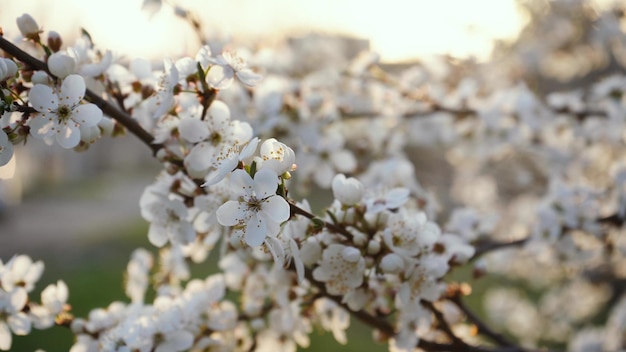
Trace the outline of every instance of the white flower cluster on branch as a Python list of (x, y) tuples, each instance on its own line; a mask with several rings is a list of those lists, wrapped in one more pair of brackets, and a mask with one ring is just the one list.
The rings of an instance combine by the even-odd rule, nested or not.
[[(76, 336), (71, 352), (112, 351), (291, 351), (311, 345), (309, 336), (316, 326), (331, 333), (340, 344), (349, 342), (346, 330), (354, 318), (371, 328), (377, 341), (387, 343), (390, 351), (531, 351), (546, 341), (564, 344), (576, 351), (591, 345), (624, 350), (626, 305), (624, 220), (626, 215), (626, 97), (626, 77), (617, 75), (591, 83), (587, 90), (536, 95), (527, 85), (507, 76), (497, 83), (477, 66), (473, 72), (448, 60), (418, 64), (394, 74), (385, 71), (376, 54), (365, 51), (348, 63), (308, 62), (290, 47), (240, 54), (232, 47), (217, 53), (205, 44), (194, 56), (163, 60), (162, 70), (143, 59), (120, 60), (94, 46), (87, 34), (65, 48), (57, 32), (44, 33), (30, 15), (22, 15), (16, 22), (24, 40), (15, 45), (0, 35), (0, 47), (7, 56), (0, 59), (0, 167), (12, 159), (15, 145), (34, 138), (69, 149), (84, 150), (104, 136), (116, 136), (126, 129), (151, 149), (164, 168), (138, 200), (142, 216), (149, 224), (147, 240), (158, 249), (157, 259), (145, 248), (134, 251), (126, 269), (125, 291), (130, 302), (114, 302), (79, 319), (69, 315), (68, 289), (62, 281), (43, 290), (40, 304), (27, 298), (44, 267), (21, 255), (0, 266), (0, 350), (11, 349), (11, 337), (56, 324), (69, 327)], [(497, 290), (485, 295), (487, 314), (520, 343), (496, 331), (465, 304), (463, 297), (472, 293), (469, 282), (487, 274), (528, 282), (530, 288), (543, 288), (541, 301), (534, 305), (516, 290)], [(218, 256), (220, 273), (193, 279), (190, 266), (205, 264), (209, 255)], [(442, 196), (420, 182), (429, 170), (445, 189)], [(558, 297), (569, 297), (582, 305), (566, 316)], [(327, 206), (310, 206), (322, 200), (311, 191), (333, 197)], [(428, 166), (442, 150), (441, 168)], [(586, 300), (572, 293), (581, 290), (593, 297)]]

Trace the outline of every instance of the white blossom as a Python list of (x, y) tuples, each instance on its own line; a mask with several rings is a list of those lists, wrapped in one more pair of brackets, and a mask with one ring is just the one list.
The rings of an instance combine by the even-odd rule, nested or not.
[(32, 16), (29, 14), (24, 13), (21, 16), (17, 18), (17, 22), (18, 28), (24, 37), (29, 38), (33, 38), (39, 34), (40, 30), (38, 25)]
[(262, 244), (266, 236), (275, 236), (280, 231), (280, 224), (288, 219), (290, 215), (289, 205), (285, 199), (275, 194), (278, 186), (278, 176), (272, 169), (260, 169), (253, 178), (243, 170), (238, 169), (232, 172), (230, 179), (232, 191), (239, 199), (228, 201), (217, 210), (217, 219), (222, 226), (234, 226), (243, 233), (244, 239), (249, 246), (257, 246)]
[(226, 89), (231, 85), (235, 77), (246, 86), (253, 87), (261, 78), (261, 76), (253, 72), (251, 69), (247, 68), (247, 64), (242, 57), (233, 52), (225, 51), (214, 60), (215, 64), (211, 67), (207, 76), (207, 80), (211, 87), (218, 89)]
[(362, 200), (364, 192), (364, 188), (362, 184), (356, 179), (351, 177), (347, 178), (342, 174), (337, 174), (332, 181), (332, 189), (334, 197), (338, 200), (344, 205), (350, 206), (358, 203)]
[(56, 94), (48, 85), (36, 84), (31, 90), (29, 95), (30, 103), (37, 112), (29, 121), (31, 136), (51, 142), (53, 138), (64, 148), (72, 148), (78, 145), (81, 137), (80, 127), (95, 126), (102, 118), (102, 112), (95, 104), (81, 104), (86, 88), (84, 80), (81, 76), (72, 74), (66, 77)]
[(5, 291), (10, 292), (16, 287), (23, 287), (28, 292), (33, 290), (36, 282), (40, 279), (44, 269), (44, 263), (41, 261), (33, 262), (29, 256), (23, 255), (19, 255), (11, 258), (6, 264), (2, 265), (0, 260), (0, 283)]
[(141, 214), (150, 224), (148, 235), (150, 242), (157, 247), (163, 247), (168, 241), (178, 244), (185, 244), (191, 242), (195, 237), (195, 232), (186, 206), (180, 198), (168, 194), (167, 189), (163, 189), (163, 185), (157, 184), (146, 188), (140, 199)]
[(72, 57), (63, 52), (56, 52), (51, 55), (48, 59), (48, 67), (51, 73), (55, 76), (59, 78), (64, 78), (71, 74), (76, 73), (77, 64), (76, 60)]
[(279, 142), (275, 138), (271, 138), (266, 140), (261, 144), (260, 151), (262, 162), (259, 168), (270, 168), (275, 171), (278, 175), (282, 175), (285, 172), (292, 171), (295, 161), (295, 153), (291, 148), (283, 143)]
[(314, 279), (325, 283), (328, 293), (332, 295), (343, 295), (360, 286), (363, 282), (363, 278), (365, 270), (365, 260), (356, 248), (346, 246), (339, 244), (332, 244), (323, 251), (323, 256), (320, 265), (313, 270), (313, 277)]

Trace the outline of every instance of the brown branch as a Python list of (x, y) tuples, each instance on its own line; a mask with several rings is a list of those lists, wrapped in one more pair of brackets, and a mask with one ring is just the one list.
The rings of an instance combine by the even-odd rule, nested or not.
[(621, 227), (624, 223), (625, 221), (624, 217), (623, 217), (616, 213), (611, 215), (599, 218), (596, 221), (602, 224), (612, 225), (617, 227)]
[[(162, 148), (162, 145), (152, 143), (154, 139), (152, 135), (141, 127), (133, 118), (87, 88), (85, 95), (88, 100), (93, 103), (101, 109), (103, 113), (109, 116), (120, 123), (147, 145), (152, 151), (155, 156), (157, 151)], [(0, 35), (0, 48), (9, 54), (30, 67), (37, 70), (41, 70), (47, 72), (51, 77), (56, 78), (48, 69), (47, 65), (43, 62), (35, 58), (10, 42)]]
[(464, 341), (454, 334), (450, 326), (443, 315), (441, 311), (436, 308), (433, 303), (425, 300), (421, 300), (420, 303), (425, 307), (432, 312), (436, 320), (439, 327), (451, 340), (453, 345), (460, 347), (465, 347), (468, 345)]
[[(321, 292), (324, 297), (330, 299), (358, 320), (371, 328), (378, 330), (384, 336), (388, 338), (395, 336), (395, 330), (389, 321), (382, 317), (370, 314), (363, 310), (355, 311), (351, 310), (344, 301), (342, 297), (329, 294), (326, 290), (325, 284), (314, 279), (310, 270), (306, 269), (305, 274), (306, 279)], [(423, 339), (419, 339), (417, 347), (427, 351), (438, 351), (479, 352), (529, 352), (526, 349), (513, 345), (504, 346), (495, 348), (469, 345), (456, 337), (456, 343), (439, 343)], [(435, 314), (437, 319), (443, 319), (443, 315), (435, 309), (438, 313), (439, 317)], [(293, 271), (296, 269), (292, 263), (288, 268)], [(450, 335), (454, 335), (450, 329)]]
[(479, 333), (489, 338), (494, 342), (500, 346), (507, 347), (512, 347), (516, 346), (505, 337), (501, 334), (494, 331), (486, 324), (468, 307), (464, 303), (461, 298), (460, 294), (456, 294), (447, 298), (456, 305), (465, 315), (470, 322), (475, 325)]
[[(529, 239), (528, 237), (508, 242), (502, 242), (490, 240), (484, 240), (479, 242), (475, 244), (476, 250), (475, 254), (470, 259), (470, 261), (474, 260), (491, 251), (498, 250), (503, 248), (521, 246), (525, 244)], [(626, 220), (618, 214), (613, 214), (598, 218), (595, 221), (599, 223), (617, 227), (623, 226)], [(567, 227), (563, 227), (561, 231), (565, 232), (573, 229)]]
[(503, 242), (488, 240), (481, 241), (475, 244), (476, 251), (474, 255), (470, 259), (470, 261), (473, 261), (487, 253), (497, 250), (510, 247), (515, 247), (524, 245), (530, 238), (524, 238), (508, 242)]

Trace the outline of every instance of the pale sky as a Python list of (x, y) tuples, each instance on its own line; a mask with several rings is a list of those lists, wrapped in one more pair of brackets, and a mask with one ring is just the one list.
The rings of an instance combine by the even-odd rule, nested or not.
[[(378, 1), (356, 0), (318, 0), (314, 1), (294, 0), (240, 0), (218, 1), (176, 0), (180, 4), (194, 10), (207, 26), (223, 35), (268, 37), (274, 34), (297, 33), (307, 28), (353, 35), (371, 40), (372, 49), (378, 52), (385, 61), (405, 60), (425, 55), (447, 53), (463, 57), (473, 55), (484, 59), (488, 55), (493, 38), (513, 38), (524, 23), (524, 17), (518, 13), (514, 0), (392, 0)], [(0, 14), (1, 25), (9, 38), (17, 33), (15, 18), (25, 12), (30, 13), (45, 30), (53, 29), (65, 36), (76, 32), (76, 27), (83, 26), (90, 32), (96, 44), (133, 57), (175, 56), (195, 50), (195, 40), (181, 21), (173, 20), (172, 9), (167, 7), (150, 18), (140, 11), (142, 0), (57, 0), (53, 2), (44, 0), (2, 0), (3, 4)]]

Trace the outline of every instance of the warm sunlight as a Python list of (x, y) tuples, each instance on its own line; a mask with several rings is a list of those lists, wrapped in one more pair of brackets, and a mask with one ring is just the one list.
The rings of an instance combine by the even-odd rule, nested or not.
[[(384, 2), (349, 0), (336, 1), (322, 0), (313, 2), (305, 1), (272, 0), (264, 1), (240, 0), (207, 4), (188, 0), (178, 2), (184, 7), (194, 10), (212, 32), (222, 36), (251, 37), (262, 39), (278, 34), (301, 33), (308, 29), (330, 33), (337, 32), (370, 39), (372, 48), (381, 54), (385, 61), (401, 61), (424, 55), (448, 53), (456, 56), (485, 58), (491, 50), (491, 43), (494, 38), (505, 39), (514, 37), (524, 22), (523, 16), (519, 14), (514, 0), (464, 0), (428, 1), (388, 0)], [(118, 0), (96, 1), (58, 0), (51, 6), (44, 6), (50, 3), (32, 0), (8, 0), (8, 6), (3, 6), (2, 20), (5, 33), (15, 36), (16, 30), (13, 19), (28, 10), (45, 29), (55, 29), (63, 35), (70, 35), (78, 23), (89, 31), (98, 45), (131, 55), (156, 57), (166, 55), (176, 56), (187, 51), (193, 52), (197, 44), (186, 26), (173, 16), (173, 9), (167, 6), (151, 17), (140, 12), (141, 0)]]

